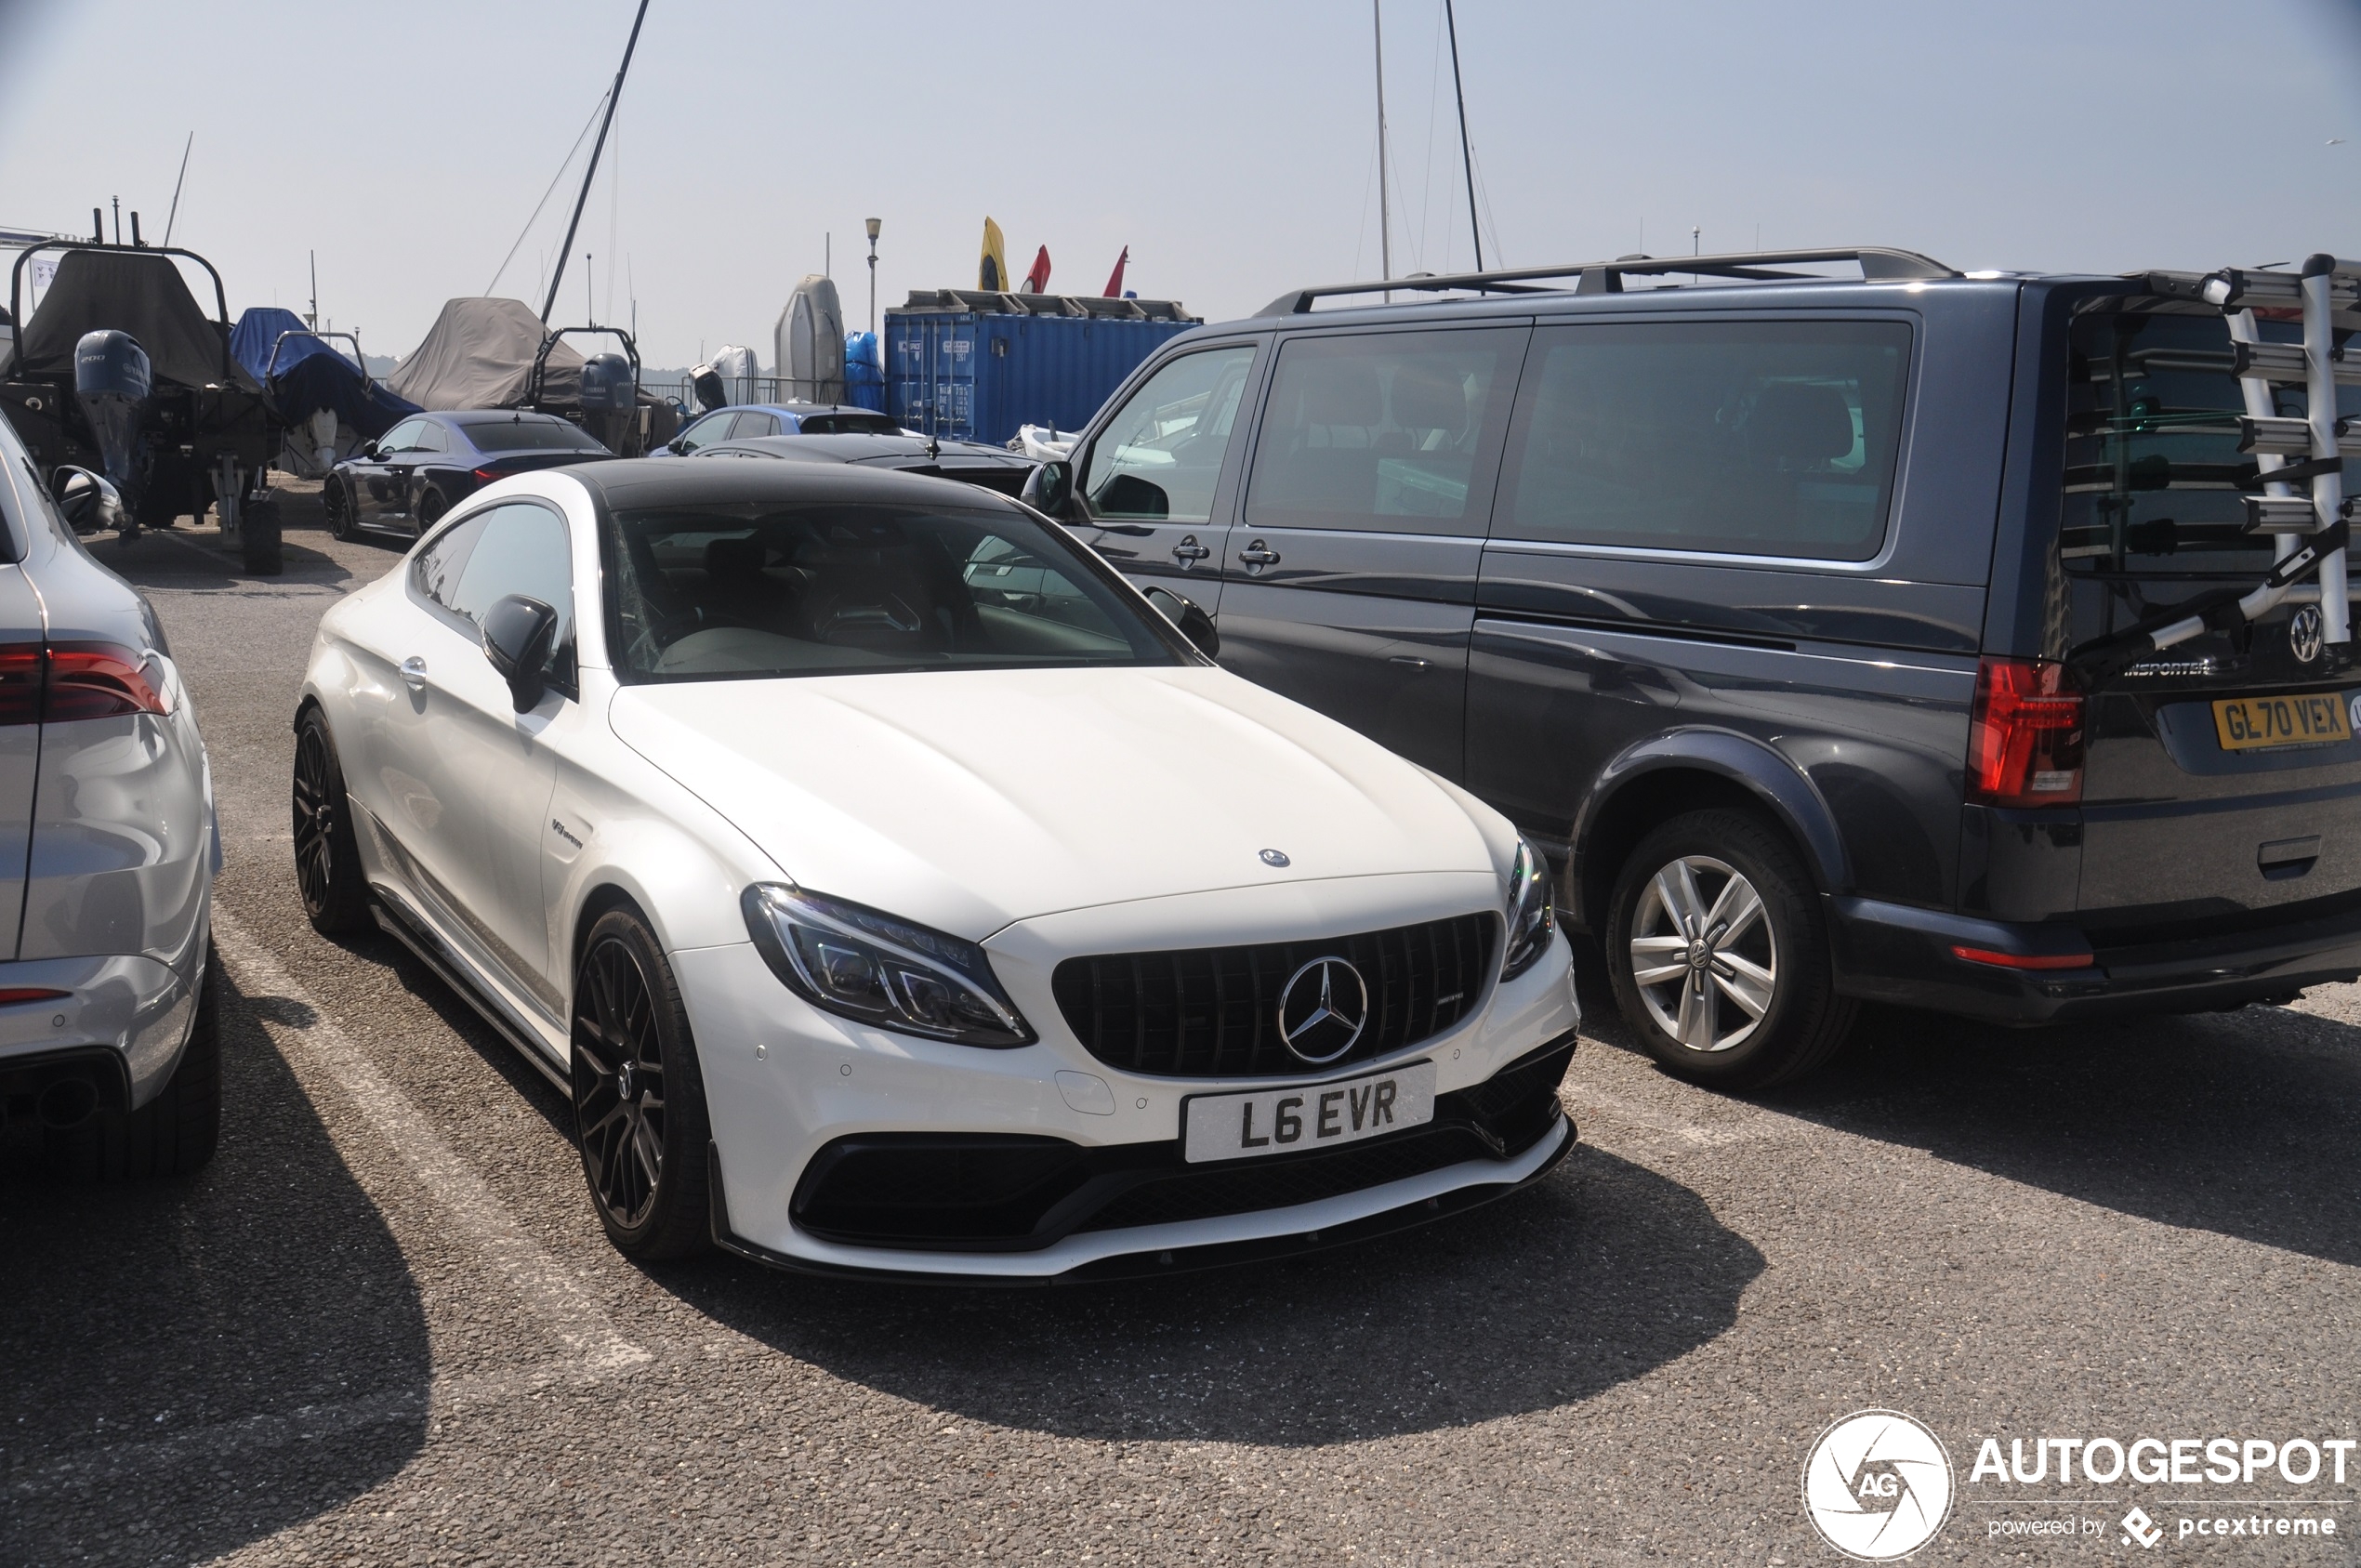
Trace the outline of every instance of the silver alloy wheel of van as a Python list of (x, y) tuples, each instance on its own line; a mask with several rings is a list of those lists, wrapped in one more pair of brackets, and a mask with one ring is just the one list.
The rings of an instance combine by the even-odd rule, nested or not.
[(1720, 859), (1687, 854), (1663, 866), (1650, 878), (1632, 920), (1629, 950), (1633, 981), (1650, 1015), (1667, 1035), (1691, 1050), (1721, 1053), (1739, 1046), (1752, 1035), (1776, 996), (1778, 955), (1775, 934), (1759, 892), (1746, 876)]

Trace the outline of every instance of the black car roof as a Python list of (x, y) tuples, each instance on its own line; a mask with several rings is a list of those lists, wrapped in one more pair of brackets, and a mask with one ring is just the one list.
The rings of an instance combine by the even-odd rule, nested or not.
[[(882, 464), (904, 458), (915, 463), (931, 463), (947, 460), (975, 466), (1030, 466), (1032, 461), (1001, 448), (962, 441), (943, 441), (930, 445), (927, 438), (884, 433), (833, 433), (752, 437), (727, 441), (705, 449), (707, 453), (741, 450), (807, 462)], [(700, 455), (700, 461), (716, 460)]]
[(775, 462), (674, 457), (615, 460), (565, 469), (611, 507), (780, 503), (953, 504), (968, 507), (1013, 505), (991, 492), (956, 481), (838, 463)]
[(462, 428), (500, 423), (532, 423), (566, 424), (571, 423), (559, 416), (529, 410), (483, 410), (436, 411), (440, 417)]

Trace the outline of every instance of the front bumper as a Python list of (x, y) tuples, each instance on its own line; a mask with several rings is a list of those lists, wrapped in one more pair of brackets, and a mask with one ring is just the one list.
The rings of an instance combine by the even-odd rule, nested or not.
[[(1267, 1166), (1272, 1182), (1268, 1198), (1178, 1198), (1158, 1210), (1145, 1194), (1152, 1185), (1174, 1199), (1183, 1101), (1194, 1095), (1276, 1087), (1281, 1080), (1150, 1076), (1121, 1071), (1089, 1056), (1064, 1027), (1048, 990), (1050, 966), (995, 952), (1012, 995), (1044, 1037), (1020, 1049), (983, 1050), (875, 1030), (811, 1008), (777, 982), (750, 943), (676, 951), (673, 963), (696, 1038), (713, 1131), (717, 1238), (732, 1249), (781, 1266), (826, 1272), (1024, 1283), (1092, 1276), (1125, 1257), (1219, 1261), (1200, 1249), (1270, 1243), (1284, 1250), (1330, 1244), (1339, 1230), (1394, 1215), (1392, 1224), (1415, 1223), (1449, 1210), (1462, 1191), (1496, 1196), (1540, 1175), (1574, 1141), (1549, 1082), (1547, 1119), (1507, 1135), (1459, 1128), (1465, 1142), (1356, 1170), (1321, 1169), (1307, 1185), (1284, 1179), (1296, 1155), (1234, 1163), (1245, 1180)], [(970, 1246), (942, 1236), (910, 1246), (811, 1229), (797, 1219), (805, 1177), (824, 1151), (849, 1139), (1020, 1140), (1075, 1153), (1091, 1194), (1054, 1222)], [(1439, 1121), (1504, 1070), (1555, 1050), (1570, 1055), (1578, 1015), (1563, 939), (1550, 955), (1454, 1027), (1391, 1056), (1328, 1073), (1308, 1068), (1297, 1083), (1351, 1078), (1420, 1060), (1435, 1063)], [(1383, 1150), (1407, 1133), (1346, 1146), (1334, 1154)]]
[[(2092, 947), (2082, 932), (2070, 927), (1995, 922), (1858, 898), (1829, 900), (1838, 990), (1846, 995), (2008, 1024), (2029, 1025), (2129, 1014), (2219, 1009), (2290, 995), (2305, 987), (2361, 979), (2361, 910), (2346, 910), (2298, 921), (2170, 941)], [(2090, 954), (2091, 963), (2075, 968), (2022, 969), (1961, 959), (1952, 950), (1958, 947), (2038, 958)]]

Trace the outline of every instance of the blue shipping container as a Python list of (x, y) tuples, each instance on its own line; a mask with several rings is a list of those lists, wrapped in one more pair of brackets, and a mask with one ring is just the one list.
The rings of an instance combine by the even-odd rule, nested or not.
[(1078, 430), (1129, 374), (1166, 340), (1200, 323), (1169, 302), (941, 290), (914, 292), (906, 308), (886, 310), (884, 331), (890, 411), (905, 428), (943, 437), (1004, 444), (1026, 423)]

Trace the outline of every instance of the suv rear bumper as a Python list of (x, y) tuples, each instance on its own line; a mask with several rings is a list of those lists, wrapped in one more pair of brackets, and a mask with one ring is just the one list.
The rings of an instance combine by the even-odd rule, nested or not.
[[(2361, 979), (2361, 911), (2350, 911), (2260, 929), (2092, 950), (2082, 932), (2070, 927), (1995, 922), (1853, 897), (1835, 897), (1828, 902), (1838, 990), (1846, 995), (1932, 1009), (2000, 1023), (2033, 1024), (2130, 1013), (2206, 1010), (2288, 996), (2306, 986)], [(2018, 968), (1959, 958), (1954, 947), (2035, 957), (2091, 954), (2092, 962), (2079, 968)]]

